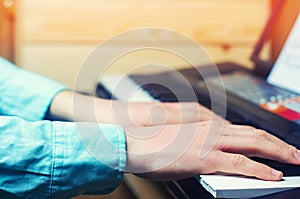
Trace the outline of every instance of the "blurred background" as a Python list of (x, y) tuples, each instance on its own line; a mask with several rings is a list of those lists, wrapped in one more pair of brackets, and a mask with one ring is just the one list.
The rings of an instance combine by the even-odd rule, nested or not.
[[(155, 27), (168, 28), (191, 37), (204, 47), (215, 62), (230, 60), (252, 67), (249, 58), (253, 48), (269, 15), (272, 2), (268, 0), (156, 0), (149, 1), (143, 0), (51, 0), (1, 0), (0, 21), (0, 39), (1, 43), (0, 54), (15, 62), (19, 66), (52, 78), (72, 88), (75, 77), (82, 62), (98, 44), (121, 32), (140, 27)], [(115, 48), (131, 45), (142, 40), (154, 39), (161, 42), (168, 41), (170, 45), (176, 45), (180, 48), (190, 48), (183, 43), (177, 42), (175, 37), (154, 32), (147, 32), (137, 40), (133, 38), (128, 38), (117, 42), (106, 50), (108, 54)], [(118, 61), (113, 68), (112, 73), (119, 73), (126, 70), (134, 65), (144, 57), (138, 53)], [(152, 58), (159, 62), (163, 62), (166, 56), (158, 53), (153, 53)], [(177, 59), (167, 62), (177, 68), (186, 65)], [(203, 63), (199, 58), (199, 64)]]
[[(214, 61), (218, 62), (230, 60), (250, 68), (254, 66), (249, 58), (258, 39), (274, 4), (275, 0), (144, 0), (30, 0), (0, 0), (0, 55), (14, 62), (21, 67), (54, 79), (72, 88), (78, 71), (84, 60), (97, 45), (115, 35), (135, 28), (146, 27), (155, 27), (168, 28), (187, 35), (203, 46)], [(80, 198), (157, 198), (172, 198), (169, 194), (165, 193), (161, 184), (157, 184), (127, 175), (122, 184), (114, 193), (105, 196), (93, 197), (84, 196)], [(145, 59), (163, 64), (167, 60), (169, 65), (175, 68), (181, 68), (187, 66), (181, 59), (156, 52), (139, 52), (119, 59), (114, 63), (110, 72), (116, 74), (125, 72), (139, 63), (145, 63)], [(191, 50), (189, 45), (176, 40), (172, 34), (166, 35), (158, 31), (149, 31), (137, 38), (125, 38), (119, 40), (107, 47), (107, 55), (117, 48), (151, 40), (161, 42), (187, 50)], [(205, 64), (199, 57), (199, 65)], [(269, 51), (265, 51), (265, 56), (269, 57)]]

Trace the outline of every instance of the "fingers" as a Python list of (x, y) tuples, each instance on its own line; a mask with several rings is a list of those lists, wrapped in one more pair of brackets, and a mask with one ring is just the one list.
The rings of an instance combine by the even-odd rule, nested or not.
[(226, 153), (222, 152), (218, 151), (220, 152), (216, 155), (216, 161), (220, 161), (219, 168), (216, 169), (220, 172), (237, 174), (254, 177), (264, 180), (275, 181), (281, 180), (283, 176), (282, 172), (273, 169), (263, 164), (254, 161), (250, 159), (243, 155), (238, 154)]
[(218, 141), (219, 148), (217, 149), (224, 151), (234, 153), (238, 153), (243, 154), (249, 156), (253, 156), (271, 159), (276, 160), (287, 163), (294, 164), (300, 164), (300, 154), (298, 150), (294, 147), (283, 142), (279, 144), (259, 136), (247, 135), (242, 136), (221, 136)]
[(267, 158), (293, 164), (300, 164), (300, 152), (295, 147), (288, 144), (276, 137), (262, 130), (256, 129), (252, 127), (244, 126), (229, 125), (223, 128), (222, 135), (219, 140), (220, 146), (225, 150), (229, 152), (239, 152), (249, 156), (255, 156)]
[(249, 159), (245, 156), (254, 156), (276, 160), (287, 163), (300, 165), (300, 151), (276, 137), (264, 131), (256, 129), (252, 127), (227, 125), (223, 127), (223, 129), (218, 139), (214, 153), (218, 153), (218, 157), (214, 160), (218, 162), (222, 162), (218, 168), (217, 171), (229, 173), (242, 174), (240, 175), (253, 176), (265, 180), (280, 180), (283, 174), (265, 165)]
[(265, 131), (258, 129), (255, 128), (250, 126), (232, 125), (229, 127), (231, 128), (224, 132), (224, 133), (228, 135), (232, 135), (234, 132), (234, 135), (246, 135), (244, 134), (250, 135), (259, 136), (265, 139), (269, 140), (273, 142), (282, 145), (280, 144), (285, 144), (285, 142), (275, 136), (270, 134)]

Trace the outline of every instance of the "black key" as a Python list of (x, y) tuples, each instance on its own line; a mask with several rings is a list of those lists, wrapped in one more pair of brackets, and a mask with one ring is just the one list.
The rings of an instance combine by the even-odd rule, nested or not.
[(106, 99), (117, 99), (104, 87), (106, 86), (104, 86), (100, 83), (97, 84), (96, 92), (96, 96), (99, 97)]
[(249, 124), (249, 123), (248, 119), (235, 111), (231, 109), (227, 109), (226, 115), (226, 119), (230, 121), (234, 124), (240, 125), (244, 125)]

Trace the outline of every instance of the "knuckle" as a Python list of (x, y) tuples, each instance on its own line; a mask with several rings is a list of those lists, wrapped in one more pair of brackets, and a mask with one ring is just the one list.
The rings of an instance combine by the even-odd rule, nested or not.
[(249, 140), (252, 145), (253, 143), (253, 146), (257, 146), (261, 141), (262, 138), (259, 136), (255, 134), (254, 135), (250, 135), (250, 139)]
[(220, 157), (221, 155), (217, 152), (213, 152), (215, 153), (210, 153), (210, 154), (206, 159), (206, 165), (210, 165), (209, 166), (208, 168), (213, 172), (215, 172), (219, 171), (219, 170), (222, 166), (222, 162)]
[(251, 126), (247, 126), (247, 129), (252, 132), (257, 132), (257, 129), (256, 128)]
[(228, 140), (228, 137), (221, 135), (218, 137), (218, 139), (216, 143), (215, 148), (222, 150), (228, 148), (229, 148), (232, 143), (231, 141), (230, 143), (230, 137)]
[(213, 125), (214, 125), (214, 122), (212, 121), (204, 121), (200, 123), (202, 126), (206, 126), (204, 127), (208, 129)]
[(285, 147), (281, 146), (277, 146), (275, 150), (275, 154), (280, 155), (284, 154), (285, 150), (286, 150)]
[(241, 126), (246, 130), (251, 131), (255, 131), (257, 129), (255, 128), (254, 127), (245, 125), (246, 126)]
[(297, 148), (294, 146), (287, 144), (287, 147), (291, 154), (292, 153), (293, 153), (297, 151)]
[(257, 130), (257, 133), (256, 133), (260, 138), (267, 139), (268, 137), (268, 133), (264, 132), (266, 131), (261, 130)]
[(247, 158), (245, 156), (238, 154), (236, 154), (232, 156), (231, 160), (233, 167), (242, 167), (246, 165)]

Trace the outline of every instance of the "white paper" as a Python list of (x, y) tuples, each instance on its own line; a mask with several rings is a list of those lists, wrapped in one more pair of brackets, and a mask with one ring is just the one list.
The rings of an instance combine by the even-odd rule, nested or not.
[(214, 197), (219, 198), (251, 198), (265, 195), (288, 190), (300, 187), (300, 176), (284, 177), (282, 181), (265, 181), (257, 179), (240, 176), (214, 175), (200, 175), (200, 182), (206, 190), (210, 192)]
[(300, 94), (300, 77), (299, 79), (300, 73), (300, 15), (299, 15), (280, 54), (267, 80), (269, 83), (289, 90)]

